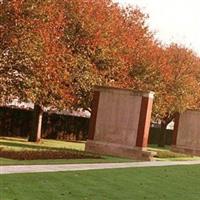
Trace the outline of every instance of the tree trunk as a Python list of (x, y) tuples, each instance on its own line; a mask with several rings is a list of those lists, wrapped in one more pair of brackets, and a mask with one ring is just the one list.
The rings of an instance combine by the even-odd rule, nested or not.
[(33, 118), (32, 129), (31, 134), (28, 141), (33, 142), (39, 142), (41, 139), (41, 134), (42, 122), (43, 112), (42, 108), (39, 104), (35, 104), (34, 107)]
[(166, 130), (167, 124), (163, 123), (161, 123), (161, 127), (160, 132), (158, 146), (160, 147), (164, 147), (166, 142)]

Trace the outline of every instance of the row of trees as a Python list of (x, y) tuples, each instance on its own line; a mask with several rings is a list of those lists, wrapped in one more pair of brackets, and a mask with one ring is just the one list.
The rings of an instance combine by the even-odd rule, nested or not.
[[(176, 113), (189, 109), (200, 108), (200, 59), (193, 51), (177, 44), (172, 44), (167, 47), (162, 46), (159, 42), (155, 40), (153, 34), (149, 29), (146, 23), (147, 16), (137, 8), (128, 7), (123, 8), (109, 0), (17, 0), (3, 0), (0, 7), (0, 103), (5, 104), (15, 99), (22, 101), (34, 102), (36, 106), (36, 112), (35, 123), (38, 123), (38, 117), (42, 112), (41, 106), (62, 109), (74, 109), (81, 108), (89, 110), (92, 96), (92, 89), (94, 85), (103, 85), (142, 90), (152, 90), (156, 92), (153, 114), (154, 120), (161, 120), (163, 129), (174, 118)], [(33, 134), (32, 140), (36, 139)]]

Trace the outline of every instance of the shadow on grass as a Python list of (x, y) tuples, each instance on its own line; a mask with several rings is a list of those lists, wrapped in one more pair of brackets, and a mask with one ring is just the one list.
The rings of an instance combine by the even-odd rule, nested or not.
[(0, 137), (0, 140), (4, 140), (18, 142), (24, 142), (29, 140), (26, 138), (18, 138), (20, 139), (16, 138), (4, 137)]

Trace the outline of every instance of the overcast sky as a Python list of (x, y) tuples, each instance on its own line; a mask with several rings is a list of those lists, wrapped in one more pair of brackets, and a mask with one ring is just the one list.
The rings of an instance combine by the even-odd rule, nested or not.
[(156, 31), (156, 38), (167, 44), (174, 42), (180, 43), (185, 45), (191, 48), (195, 51), (200, 55), (200, 0), (114, 0), (114, 1), (124, 5), (128, 4), (135, 5), (139, 6), (145, 13), (149, 14), (150, 18), (148, 22), (151, 30)]

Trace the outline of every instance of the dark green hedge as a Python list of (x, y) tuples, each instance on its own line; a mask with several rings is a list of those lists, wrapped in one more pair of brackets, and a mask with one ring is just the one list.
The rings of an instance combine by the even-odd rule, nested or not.
[[(149, 139), (148, 143), (151, 144), (158, 144), (159, 142), (160, 135), (161, 129), (162, 128), (154, 128), (152, 127), (151, 126), (149, 135)], [(173, 135), (173, 131), (171, 130), (165, 130), (165, 144), (167, 145), (171, 145), (172, 143)]]
[[(54, 139), (75, 140), (86, 140), (88, 133), (89, 119), (81, 117), (71, 116), (56, 114), (52, 114), (45, 112), (43, 116), (42, 131), (42, 138)], [(32, 110), (27, 110), (12, 108), (4, 107), (0, 107), (0, 136), (14, 136), (27, 137), (30, 133), (32, 128), (33, 112)]]

